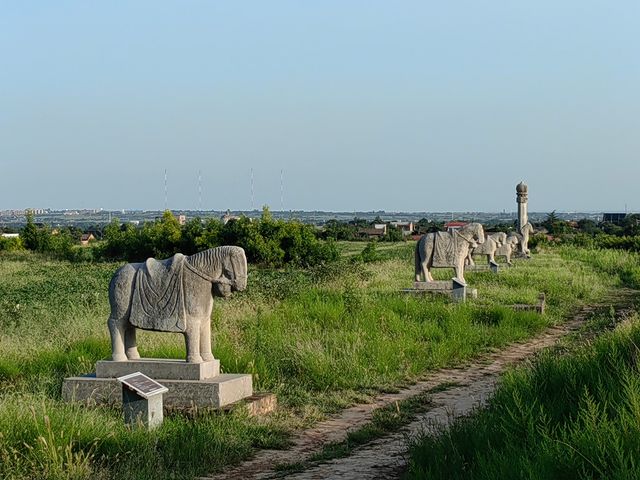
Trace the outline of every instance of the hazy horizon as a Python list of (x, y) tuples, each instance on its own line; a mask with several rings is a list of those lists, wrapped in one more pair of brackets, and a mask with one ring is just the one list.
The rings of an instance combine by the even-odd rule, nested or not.
[(202, 174), (202, 209), (247, 210), (251, 207), (251, 173), (253, 169), (253, 207), (268, 205), (274, 210), (447, 212), (515, 210), (515, 185), (522, 179), (529, 185), (530, 211), (594, 212), (640, 210), (636, 179), (640, 178), (640, 90), (640, 3), (631, 1), (501, 2), (389, 2), (361, 1), (310, 4), (290, 1), (228, 3), (198, 2), (31, 2), (4, 5), (0, 24), (0, 52), (4, 61), (0, 82), (0, 209), (46, 208), (165, 209), (164, 171), (168, 172), (167, 207), (174, 210), (199, 209), (198, 174)]

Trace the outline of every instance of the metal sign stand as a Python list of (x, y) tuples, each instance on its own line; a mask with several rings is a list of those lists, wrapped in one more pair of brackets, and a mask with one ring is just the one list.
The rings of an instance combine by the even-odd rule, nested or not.
[(159, 427), (163, 421), (163, 405), (162, 394), (168, 392), (168, 389), (154, 380), (139, 372), (134, 373), (116, 378), (122, 385), (122, 395), (124, 416), (126, 424), (134, 426), (141, 425), (148, 429), (153, 429)]

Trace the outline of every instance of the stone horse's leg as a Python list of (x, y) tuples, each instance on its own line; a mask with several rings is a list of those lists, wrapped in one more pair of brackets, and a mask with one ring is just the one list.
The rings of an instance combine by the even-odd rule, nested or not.
[(214, 360), (211, 348), (211, 325), (210, 316), (207, 318), (203, 318), (200, 325), (200, 353), (203, 361), (210, 361)]
[(139, 359), (140, 357), (137, 347), (136, 336), (136, 327), (130, 325), (125, 328), (125, 343), (126, 355), (129, 360)]
[(186, 362), (190, 363), (202, 363), (203, 359), (200, 353), (200, 328), (202, 322), (194, 318), (189, 318), (187, 325), (187, 330), (184, 332), (187, 354)]
[(468, 254), (465, 260), (468, 265), (473, 266), (475, 265), (475, 263), (473, 259), (473, 250), (470, 249)]
[(133, 352), (137, 353), (135, 346), (135, 330), (133, 336), (127, 332), (135, 329), (128, 322), (129, 318), (133, 281), (136, 270), (130, 263), (117, 270), (111, 281), (109, 289), (109, 298), (111, 309), (110, 316), (107, 323), (110, 332), (112, 347), (112, 361), (125, 361), (129, 358), (125, 350), (125, 342), (127, 347), (127, 352)]
[(495, 245), (494, 244), (490, 250), (488, 257), (488, 264), (497, 263), (495, 259), (495, 255), (497, 251), (498, 247)]
[(454, 266), (455, 272), (457, 278), (464, 283), (466, 283), (464, 276), (464, 261), (469, 251), (468, 246), (466, 253), (463, 246), (462, 251), (457, 252), (458, 254), (456, 258), (456, 265)]
[(423, 278), (425, 282), (433, 281), (428, 268), (428, 262), (432, 252), (429, 247), (432, 243), (430, 237), (431, 234), (427, 234), (422, 236), (416, 245), (415, 254), (415, 281), (420, 282)]
[(433, 260), (432, 259), (434, 253), (435, 243), (435, 235), (431, 233), (424, 236), (421, 242), (423, 242), (421, 246), (421, 270), (426, 282), (433, 282), (434, 280), (430, 272)]
[(433, 277), (431, 274), (431, 268), (433, 265), (433, 256), (436, 244), (436, 238), (434, 234), (433, 241), (426, 242), (425, 249), (426, 254), (422, 263), (422, 269), (424, 273), (425, 280), (428, 282), (433, 282)]
[(423, 235), (417, 243), (416, 243), (414, 259), (415, 259), (415, 282), (421, 282), (422, 264), (421, 254), (422, 252), (422, 246), (424, 237)]

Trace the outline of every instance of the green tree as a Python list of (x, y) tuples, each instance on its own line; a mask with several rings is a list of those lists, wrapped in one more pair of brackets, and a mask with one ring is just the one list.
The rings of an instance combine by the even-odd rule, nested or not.
[(594, 235), (602, 231), (598, 227), (597, 223), (595, 221), (588, 219), (584, 218), (577, 221), (578, 229), (582, 232), (590, 235)]
[(622, 220), (623, 235), (630, 236), (636, 236), (640, 235), (640, 215), (636, 214), (630, 214), (625, 217), (623, 221)]
[(548, 214), (545, 220), (542, 224), (548, 231), (551, 235), (557, 235), (567, 233), (571, 231), (571, 228), (567, 222), (559, 218), (554, 210)]
[(444, 222), (438, 222), (429, 220), (425, 218), (421, 218), (414, 226), (414, 231), (419, 234), (424, 234), (433, 232), (442, 231), (444, 226)]
[(26, 224), (21, 233), (21, 237), (23, 241), (25, 248), (39, 252), (46, 252), (51, 250), (51, 233), (49, 228), (45, 226), (39, 227), (35, 224), (33, 212), (29, 210), (26, 214)]
[(331, 219), (326, 222), (323, 229), (323, 237), (326, 239), (331, 239), (336, 241), (341, 240), (352, 240), (356, 239), (357, 233), (357, 227), (348, 223), (340, 221), (336, 219)]
[(392, 242), (396, 242), (404, 240), (404, 237), (401, 229), (395, 227), (391, 225), (387, 225), (387, 232), (382, 238), (383, 241)]
[(21, 237), (23, 241), (25, 248), (32, 250), (36, 250), (38, 245), (38, 229), (34, 222), (34, 216), (32, 212), (28, 210), (25, 215), (26, 219), (26, 224), (21, 233)]
[(204, 231), (202, 222), (200, 218), (195, 218), (190, 220), (182, 227), (180, 252), (188, 255), (196, 253), (200, 250), (199, 246), (200, 242), (199, 240)]

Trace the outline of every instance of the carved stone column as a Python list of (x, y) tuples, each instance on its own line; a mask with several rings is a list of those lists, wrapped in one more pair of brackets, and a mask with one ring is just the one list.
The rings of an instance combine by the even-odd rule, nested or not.
[(528, 223), (528, 212), (527, 208), (528, 198), (528, 187), (524, 182), (520, 182), (516, 187), (517, 198), (518, 212), (518, 216), (517, 231), (520, 232), (523, 226)]

